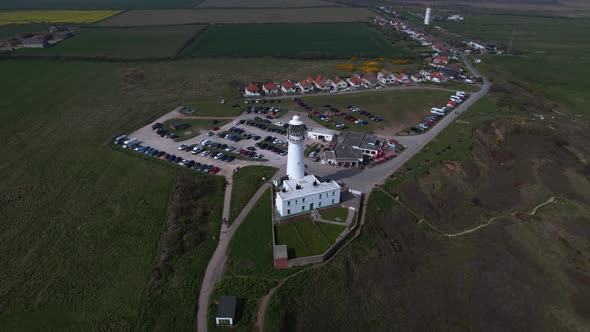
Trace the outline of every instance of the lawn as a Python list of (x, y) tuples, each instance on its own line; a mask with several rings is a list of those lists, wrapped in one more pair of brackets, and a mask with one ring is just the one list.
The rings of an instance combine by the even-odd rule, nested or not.
[(67, 10), (33, 10), (29, 11), (0, 11), (0, 26), (4, 25), (13, 24), (49, 23), (93, 23), (102, 20), (119, 13), (121, 11), (113, 10), (89, 10), (85, 11)]
[(367, 56), (396, 57), (408, 54), (408, 50), (396, 47), (387, 40), (384, 35), (372, 28), (360, 23), (312, 23), (308, 24), (224, 24), (212, 26), (183, 51), (183, 55), (194, 56), (268, 56), (349, 58), (353, 56)]
[(332, 208), (319, 211), (321, 215), (324, 219), (328, 220), (345, 222), (347, 218), (349, 210), (347, 208), (341, 207), (335, 207), (337, 208)]
[[(354, 94), (306, 96), (302, 98), (304, 102), (318, 111), (322, 110), (324, 105), (329, 105), (357, 118), (364, 119), (370, 123), (364, 127), (336, 116), (334, 120), (346, 124), (350, 130), (369, 133), (377, 133), (389, 135), (394, 135), (401, 130), (414, 126), (430, 113), (432, 107), (445, 105), (452, 92), (436, 90), (406, 90), (402, 91), (375, 91)], [(348, 110), (349, 105), (356, 106), (375, 115), (381, 116), (385, 120), (381, 122), (374, 122), (368, 118)], [(317, 116), (310, 116), (314, 121), (331, 129), (339, 130), (328, 122), (320, 120)], [(290, 101), (285, 105), (291, 105), (290, 108), (296, 110), (303, 109)]]
[[(195, 137), (199, 135), (203, 132), (212, 130), (213, 127), (220, 127), (226, 124), (231, 121), (228, 119), (188, 119), (184, 118), (180, 119), (170, 119), (164, 122), (163, 124), (166, 129), (175, 134), (180, 136), (174, 140), (180, 142), (188, 140)], [(171, 126), (172, 122), (173, 123), (177, 121), (181, 121), (186, 123), (190, 126), (188, 128), (179, 130), (174, 130)]]
[(280, 8), (315, 7), (327, 7), (334, 6), (334, 3), (321, 0), (204, 0), (197, 8), (265, 8), (267, 7)]
[(131, 10), (97, 24), (103, 26), (139, 26), (196, 24), (211, 23), (218, 24), (227, 23), (231, 24), (242, 23), (303, 23), (358, 22), (366, 22), (370, 16), (374, 16), (373, 12), (365, 8), (329, 7), (321, 8), (263, 8), (241, 9), (207, 9), (157, 10)]
[(233, 182), (231, 200), (230, 214), (228, 222), (232, 223), (260, 187), (267, 181), (272, 178), (277, 171), (277, 169), (273, 167), (263, 166), (245, 166), (247, 167), (242, 167), (232, 176)]
[(335, 241), (338, 236), (345, 230), (345, 227), (336, 225), (317, 222), (312, 221), (310, 218), (302, 218), (277, 226), (276, 229), (277, 243), (287, 245), (289, 254), (289, 258), (297, 258), (309, 256), (320, 255), (324, 253)]
[(203, 25), (185, 25), (182, 26), (146, 27), (124, 28), (81, 28), (77, 30), (75, 36), (47, 49), (23, 49), (16, 51), (14, 55), (73, 57), (106, 58), (135, 59), (146, 59), (174, 57), (190, 39), (204, 27)]

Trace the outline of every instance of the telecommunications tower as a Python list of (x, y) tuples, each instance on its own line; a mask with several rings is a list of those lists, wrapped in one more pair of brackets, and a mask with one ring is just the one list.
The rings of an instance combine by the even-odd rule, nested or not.
[(287, 175), (291, 180), (296, 179), (300, 179), (305, 176), (304, 153), (304, 142), (306, 134), (306, 125), (301, 121), (299, 116), (295, 115), (289, 122), (289, 126), (287, 131), (288, 151), (287, 171)]

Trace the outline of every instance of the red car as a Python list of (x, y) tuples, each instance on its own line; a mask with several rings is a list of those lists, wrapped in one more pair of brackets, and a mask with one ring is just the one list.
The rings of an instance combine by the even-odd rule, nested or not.
[(313, 111), (312, 113), (313, 115), (317, 115), (320, 113), (317, 111)]
[(220, 171), (219, 167), (213, 167), (209, 173), (211, 174), (215, 174), (219, 172)]
[(215, 127), (211, 129), (214, 131), (216, 131), (220, 129), (219, 127)]

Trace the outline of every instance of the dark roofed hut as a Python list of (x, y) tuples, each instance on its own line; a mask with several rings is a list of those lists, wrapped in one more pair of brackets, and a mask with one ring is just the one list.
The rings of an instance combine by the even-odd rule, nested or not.
[(236, 317), (237, 305), (237, 298), (234, 296), (221, 296), (217, 306), (217, 310), (215, 318), (216, 322), (216, 325), (226, 325), (233, 326), (235, 322)]

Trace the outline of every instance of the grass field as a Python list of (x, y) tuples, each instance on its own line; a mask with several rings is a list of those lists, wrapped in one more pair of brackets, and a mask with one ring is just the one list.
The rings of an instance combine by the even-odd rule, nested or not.
[[(176, 175), (180, 168), (145, 156), (113, 149), (109, 144), (110, 138), (142, 126), (164, 114), (184, 100), (225, 94), (228, 79), (249, 80), (258, 75), (287, 75), (318, 62), (296, 60), (235, 60), (230, 63), (217, 59), (202, 59), (198, 61), (182, 60), (173, 62), (123, 63), (68, 61), (10, 60), (0, 61), (1, 80), (0, 119), (1, 154), (7, 156), (0, 163), (1, 173), (11, 175), (0, 178), (1, 205), (0, 220), (11, 220), (0, 224), (0, 296), (3, 300), (0, 324), (6, 330), (32, 330), (41, 327), (51, 330), (130, 330), (163, 326), (177, 330), (186, 330), (189, 308), (194, 308), (199, 280), (199, 262), (206, 262), (206, 252), (216, 245), (207, 242), (194, 253), (187, 251), (186, 259), (173, 266), (174, 272), (162, 285), (162, 298), (151, 298), (166, 305), (147, 305), (147, 291), (154, 265), (159, 255), (158, 246), (164, 226)], [(173, 315), (166, 310), (178, 306), (184, 308)], [(272, 273), (272, 257), (268, 268)]]
[[(214, 127), (220, 127), (231, 121), (227, 119), (169, 119), (163, 123), (165, 128), (171, 132), (180, 136), (174, 140), (180, 142), (190, 139), (199, 135), (203, 132), (211, 130)], [(187, 129), (177, 130), (172, 129), (171, 124), (178, 120), (185, 122), (191, 126)]]
[[(320, 112), (324, 105), (329, 105), (356, 117), (362, 120), (363, 116), (348, 110), (347, 105), (353, 105), (371, 113), (382, 117), (385, 121), (377, 122), (364, 118), (370, 123), (365, 126), (360, 126), (338, 117), (338, 121), (346, 124), (349, 128), (348, 130), (371, 133), (377, 133), (389, 135), (394, 135), (401, 130), (414, 126), (430, 113), (431, 107), (445, 105), (452, 91), (424, 90), (406, 90), (404, 91), (379, 91), (354, 94), (310, 96), (302, 98), (304, 102)], [(332, 129), (339, 129), (321, 120), (316, 116), (312, 116), (313, 120), (322, 125)], [(298, 106), (290, 101), (286, 105), (295, 110), (303, 110)]]
[[(267, 181), (272, 178), (277, 171), (277, 169), (273, 167), (263, 166), (245, 166), (247, 167), (242, 167), (233, 175), (232, 180), (233, 184), (231, 200), (230, 214), (228, 222), (232, 223), (259, 188)], [(263, 180), (264, 177), (267, 180)]]
[[(244, 111), (244, 104), (242, 98), (237, 93), (237, 87), (233, 92), (234, 94), (233, 98), (225, 98), (228, 103), (220, 103), (221, 98), (201, 98), (194, 100), (184, 102), (186, 106), (190, 107), (193, 112), (189, 115), (202, 116), (236, 116), (240, 114)], [(234, 104), (239, 104), (240, 107), (233, 107)]]
[(297, 219), (297, 220), (276, 226), (276, 231), (278, 244), (285, 244), (288, 248), (289, 258), (297, 258), (309, 256), (321, 255), (334, 243), (336, 239), (345, 229), (345, 227), (336, 225), (312, 221), (310, 218)]
[(215, 25), (210, 28), (185, 49), (182, 54), (192, 56), (278, 56), (301, 57), (327, 57), (348, 58), (355, 56), (397, 57), (409, 54), (408, 50), (395, 47), (380, 33), (364, 24), (346, 23), (333, 23), (329, 24), (248, 24)]
[(320, 0), (205, 0), (198, 5), (197, 8), (285, 8), (308, 7), (334, 7), (336, 3)]
[(517, 79), (535, 87), (566, 110), (577, 113), (587, 113), (587, 106), (590, 100), (585, 87), (586, 78), (590, 73), (590, 47), (587, 41), (587, 28), (590, 24), (590, 19), (545, 18), (539, 17), (488, 15), (470, 15), (462, 24), (443, 24), (449, 31), (461, 34), (468, 37), (494, 42), (506, 49), (514, 32), (514, 37), (512, 49), (514, 54), (521, 54), (514, 56), (492, 56), (484, 57), (481, 67), (487, 75), (500, 79), (509, 80)]
[(0, 11), (0, 26), (4, 25), (13, 24), (49, 23), (93, 23), (102, 20), (119, 13), (121, 11), (113, 10), (89, 10), (85, 11), (67, 10), (34, 10), (30, 11)]
[(347, 22), (364, 22), (375, 13), (365, 8), (355, 8), (338, 7), (334, 8), (306, 8), (252, 9), (238, 9), (234, 10), (218, 9), (178, 10), (132, 10), (97, 24), (103, 26), (137, 26), (212, 23), (286, 23)]
[(50, 48), (44, 49), (23, 49), (16, 51), (14, 55), (43, 56), (115, 58), (130, 59), (174, 57), (190, 39), (204, 27), (203, 25), (186, 25), (184, 26), (146, 27), (124, 28), (81, 28), (76, 31), (76, 35)]
[(92, 9), (147, 9), (170, 8), (192, 8), (203, 0), (170, 0), (165, 2), (158, 0), (53, 0), (49, 1), (45, 0), (4, 0), (0, 2), (0, 9), (51, 9), (55, 10), (60, 9), (83, 9), (87, 10)]

